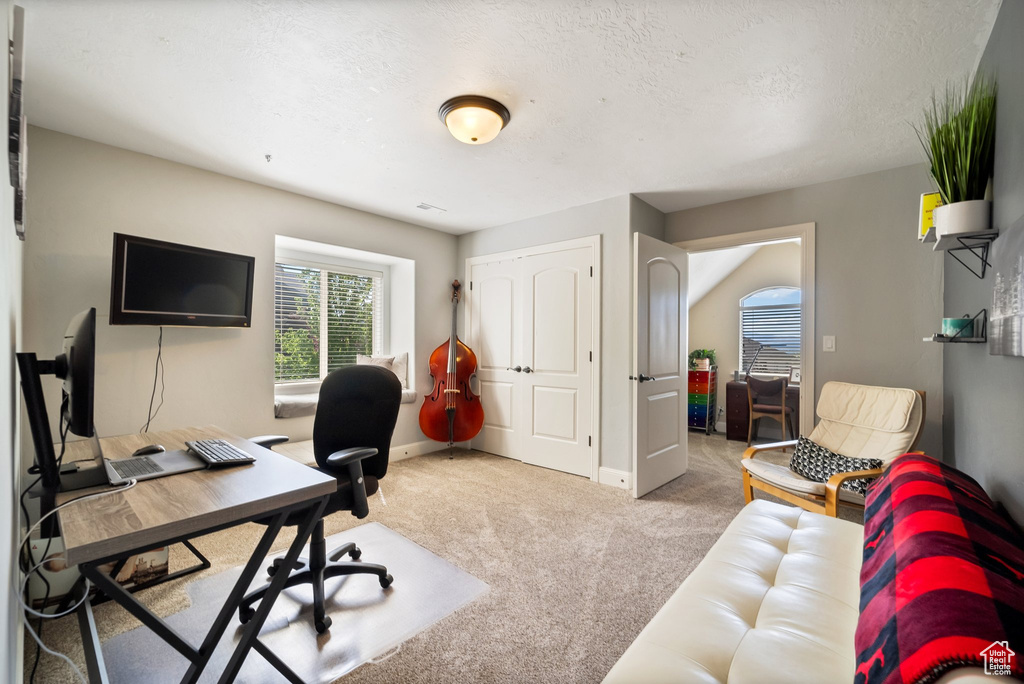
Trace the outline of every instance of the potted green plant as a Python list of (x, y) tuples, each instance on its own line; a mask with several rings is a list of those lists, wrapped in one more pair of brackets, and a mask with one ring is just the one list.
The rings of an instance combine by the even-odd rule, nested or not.
[(925, 110), (923, 128), (915, 128), (930, 165), (930, 173), (944, 204), (934, 210), (933, 215), (937, 237), (991, 229), (991, 201), (985, 197), (994, 166), (994, 144), (996, 120), (996, 81), (978, 74), (972, 81), (965, 81), (962, 86), (948, 84), (942, 98), (933, 94), (931, 107)]
[(691, 351), (688, 357), (689, 363), (690, 370), (708, 370), (713, 366), (717, 366), (716, 354), (714, 349), (696, 349)]

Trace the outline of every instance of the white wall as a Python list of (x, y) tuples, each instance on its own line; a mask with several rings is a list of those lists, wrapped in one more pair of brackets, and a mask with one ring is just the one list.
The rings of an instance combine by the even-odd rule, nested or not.
[[(112, 233), (121, 232), (255, 256), (256, 262), (252, 329), (164, 329), (165, 403), (151, 430), (213, 423), (238, 434), (281, 433), (296, 439), (310, 438), (313, 418), (275, 419), (273, 415), (273, 278), (274, 238), (279, 234), (415, 260), (415, 347), (409, 351), (411, 385), (424, 395), (430, 390), (424, 359), (449, 334), (449, 284), (455, 274), (455, 236), (39, 128), (29, 129), (32, 183), (29, 204), (32, 238), (26, 246), (24, 289), (24, 347), (46, 357), (57, 353), (64, 328), (73, 313), (94, 305), (98, 310), (96, 424), (101, 435), (136, 432), (144, 422), (152, 384), (157, 328), (108, 325)], [(418, 426), (418, 404), (403, 404), (393, 443), (397, 446), (424, 440)], [(57, 383), (49, 381), (47, 401), (56, 406)]]
[[(667, 214), (666, 240), (672, 242), (810, 222), (816, 223), (815, 398), (824, 382), (836, 380), (865, 384), (906, 387), (928, 392), (926, 425), (919, 447), (935, 457), (942, 457), (942, 345), (920, 341), (938, 330), (942, 315), (942, 257), (915, 240), (920, 193), (932, 191), (925, 165), (920, 164)], [(821, 352), (821, 335), (837, 335), (837, 351), (832, 353)]]
[[(19, 575), (17, 568), (17, 541), (20, 537), (20, 514), (17, 501), (20, 486), (18, 450), (20, 419), (20, 388), (17, 376), (15, 354), (20, 348), (23, 243), (15, 236), (13, 217), (13, 195), (6, 163), (0, 175), (0, 299), (0, 319), (7, 350), (4, 361), (0, 366), (0, 448), (3, 454), (3, 465), (0, 469), (0, 509), (3, 513), (3, 521), (0, 525), (0, 548), (9, 550), (0, 561), (0, 589), (3, 593), (0, 605), (6, 606), (0, 624), (0, 680), (15, 682), (21, 677), (22, 650), (20, 646), (19, 611), (13, 597), (19, 589), (12, 584)], [(4, 36), (9, 30), (11, 4), (3, 0), (0, 10)], [(9, 99), (1, 97), (0, 120), (7, 121)]]
[[(725, 383), (732, 379), (733, 371), (739, 368), (739, 299), (754, 291), (771, 286), (787, 286), (800, 287), (801, 246), (792, 242), (764, 246), (713, 288), (698, 302), (689, 308), (689, 349), (715, 349), (719, 372), (717, 407), (724, 410), (726, 396)], [(765, 435), (770, 421), (764, 421)]]

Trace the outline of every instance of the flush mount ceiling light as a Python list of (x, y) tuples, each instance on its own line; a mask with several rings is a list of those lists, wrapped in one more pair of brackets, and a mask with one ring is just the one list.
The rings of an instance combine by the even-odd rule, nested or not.
[(510, 113), (504, 105), (487, 97), (472, 95), (453, 97), (441, 105), (438, 113), (439, 117), (456, 139), (467, 144), (483, 144), (493, 140), (510, 121)]

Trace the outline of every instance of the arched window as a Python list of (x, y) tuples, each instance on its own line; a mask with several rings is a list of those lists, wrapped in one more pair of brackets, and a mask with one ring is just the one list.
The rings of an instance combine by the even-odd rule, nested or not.
[(800, 368), (801, 350), (801, 292), (799, 288), (779, 286), (757, 290), (740, 299), (740, 368), (753, 374), (788, 376), (792, 367)]

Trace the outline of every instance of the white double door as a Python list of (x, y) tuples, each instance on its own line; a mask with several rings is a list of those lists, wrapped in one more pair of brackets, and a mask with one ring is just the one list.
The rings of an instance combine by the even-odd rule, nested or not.
[(538, 252), (490, 261), (486, 256), (472, 261), (468, 270), (471, 283), (468, 327), (470, 344), (478, 356), (478, 378), (485, 419), (482, 431), (472, 444), (479, 449), (532, 464), (584, 476), (592, 476), (592, 439), (595, 369), (593, 358), (595, 280), (593, 276), (596, 254), (595, 245), (560, 249), (539, 247)]

